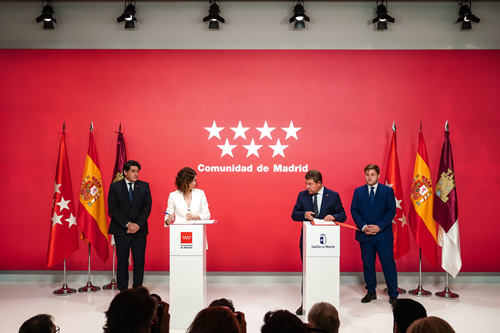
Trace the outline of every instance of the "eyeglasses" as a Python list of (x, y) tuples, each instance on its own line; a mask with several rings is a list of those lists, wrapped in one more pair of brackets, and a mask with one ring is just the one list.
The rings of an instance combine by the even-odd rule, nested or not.
[(56, 326), (55, 325), (55, 329), (54, 333), (59, 333), (60, 331), (60, 327)]

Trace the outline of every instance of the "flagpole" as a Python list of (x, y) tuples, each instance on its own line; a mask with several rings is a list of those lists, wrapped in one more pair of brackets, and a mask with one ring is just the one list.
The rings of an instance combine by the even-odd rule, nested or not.
[[(438, 175), (446, 169), (454, 174), (454, 169), (453, 172), (450, 168), (450, 166), (453, 170), (453, 160), (451, 154), (451, 145), (448, 140), (449, 130), (449, 124), (447, 119), (445, 126), (445, 142), (443, 145), (443, 150), (441, 156), (441, 161), (439, 170)], [(453, 300), (459, 300), (459, 295), (450, 291), (449, 286), (449, 275), (446, 269), (443, 264), (442, 264), (445, 271), (446, 281), (445, 285), (445, 289), (441, 292), (436, 292), (435, 295), (437, 298)], [(448, 163), (444, 162), (443, 155), (445, 155), (445, 149), (447, 142), (449, 146), (449, 157), (452, 165), (447, 165)], [(447, 220), (442, 218), (443, 215), (441, 211), (439, 216), (440, 231), (445, 231), (441, 228), (443, 221)], [(458, 213), (455, 205), (455, 210), (456, 214), (457, 214), (453, 220), (456, 224), (457, 229), (458, 231)], [(455, 187), (455, 182), (453, 181), (451, 189), (452, 191)], [(461, 266), (461, 259), (460, 261), (460, 267), (458, 267), (458, 271)], [(442, 200), (446, 203), (449, 197), (447, 197), (446, 201)], [(445, 246), (443, 243), (443, 252)], [(443, 256), (442, 263), (445, 259)], [(442, 169), (442, 165), (446, 167)], [(447, 237), (445, 234), (443, 237)], [(436, 208), (436, 206), (433, 207)]]
[(53, 294), (59, 296), (73, 295), (76, 294), (76, 289), (69, 288), (67, 285), (66, 276), (66, 258), (64, 258), (63, 261), (64, 265), (63, 274), (63, 285), (61, 288), (54, 291)]
[(80, 288), (77, 290), (81, 293), (85, 293), (83, 292), (89, 293), (93, 293), (98, 291), (102, 288), (94, 286), (93, 286), (90, 280), (91, 268), (91, 245), (89, 241), (89, 245), (88, 264), (88, 281), (86, 285), (86, 286)]
[(410, 295), (417, 296), (430, 297), (432, 294), (432, 292), (423, 289), (422, 284), (422, 252), (420, 248), (419, 253), (419, 283), (417, 288), (412, 290), (409, 290), (408, 293)]
[(115, 259), (116, 247), (114, 243), (113, 246), (113, 257), (112, 274), (112, 278), (109, 284), (103, 286), (102, 290), (117, 290), (117, 286), (115, 268)]
[[(117, 286), (115, 268), (115, 263), (116, 247), (114, 243), (114, 241), (112, 241), (113, 245), (113, 255), (112, 278), (109, 284), (103, 286), (103, 290), (117, 290)], [(121, 121), (120, 123), (118, 132), (114, 132), (117, 133), (121, 133)], [(115, 176), (114, 174), (112, 179), (114, 179), (116, 175)]]
[(459, 299), (459, 295), (450, 291), (448, 282), (449, 278), (449, 275), (446, 271), (445, 273), (446, 277), (446, 281), (445, 288), (444, 290), (440, 292), (436, 292), (435, 295), (437, 298), (453, 300), (457, 300)]

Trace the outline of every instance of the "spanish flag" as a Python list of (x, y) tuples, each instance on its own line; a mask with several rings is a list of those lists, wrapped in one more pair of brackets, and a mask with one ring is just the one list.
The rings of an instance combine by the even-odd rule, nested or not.
[(436, 265), (437, 261), (437, 232), (436, 223), (433, 217), (433, 203), (434, 195), (433, 188), (424, 138), (421, 132), (419, 134), (419, 142), (418, 151), (415, 164), (413, 181), (411, 189), (411, 205), (409, 215), (411, 228), (417, 243), (424, 255), (432, 265)]
[(80, 201), (77, 220), (79, 226), (82, 231), (82, 239), (86, 239), (92, 246), (103, 263), (106, 262), (109, 256), (107, 225), (105, 203), (103, 188), (103, 180), (102, 182), (97, 152), (91, 126), (89, 141), (89, 146), (84, 169), (80, 192)]

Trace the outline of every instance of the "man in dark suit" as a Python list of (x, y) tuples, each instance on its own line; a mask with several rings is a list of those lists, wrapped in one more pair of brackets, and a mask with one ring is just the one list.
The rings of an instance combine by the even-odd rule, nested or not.
[(358, 230), (355, 237), (360, 244), (364, 276), (366, 285), (367, 293), (361, 302), (366, 303), (376, 299), (376, 278), (375, 263), (376, 255), (378, 255), (387, 285), (389, 297), (389, 301), (392, 305), (397, 298), (398, 294), (397, 285), (397, 274), (396, 267), (393, 255), (393, 239), (392, 222), (396, 212), (396, 203), (393, 188), (377, 183), (380, 175), (380, 170), (378, 166), (373, 164), (369, 164), (364, 168), (366, 185), (364, 185), (355, 189), (351, 206), (351, 214), (357, 226)]
[(147, 220), (150, 214), (152, 205), (152, 199), (149, 184), (138, 180), (140, 165), (137, 161), (129, 160), (124, 165), (123, 169), (124, 179), (111, 184), (108, 197), (108, 209), (111, 216), (111, 220), (108, 233), (114, 235), (117, 255), (117, 285), (119, 290), (127, 289), (129, 277), (128, 272), (128, 263), (130, 250), (132, 252), (133, 264), (133, 288), (142, 286), (144, 273), (145, 253), (148, 230), (148, 225)]
[[(339, 194), (336, 192), (328, 189), (323, 186), (322, 175), (318, 170), (312, 169), (307, 172), (305, 176), (306, 190), (300, 192), (292, 213), (292, 220), (301, 222), (315, 218), (327, 221), (346, 222), (346, 215)], [(302, 262), (303, 258), (303, 231), (301, 228), (301, 232), (299, 245)], [(296, 312), (297, 315), (303, 315), (302, 305)]]

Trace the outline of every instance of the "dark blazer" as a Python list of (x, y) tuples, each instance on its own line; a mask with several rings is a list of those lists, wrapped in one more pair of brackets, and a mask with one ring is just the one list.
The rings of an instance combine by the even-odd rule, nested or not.
[(111, 184), (108, 196), (108, 210), (112, 218), (109, 227), (108, 233), (120, 236), (128, 236), (126, 224), (133, 222), (138, 224), (140, 228), (133, 236), (137, 237), (148, 235), (148, 224), (147, 220), (151, 212), (152, 200), (149, 184), (146, 182), (138, 180), (135, 183), (132, 202), (130, 201), (126, 181), (123, 179)]
[[(347, 218), (339, 195), (337, 192), (330, 190), (325, 187), (324, 186), (324, 190), (319, 214), (320, 215), (314, 218), (324, 219), (325, 215), (330, 215), (334, 216), (336, 222), (345, 222)], [(297, 201), (293, 209), (292, 216), (292, 220), (301, 222), (305, 220), (305, 211), (314, 211), (312, 195), (307, 192), (309, 191), (305, 190), (300, 192), (298, 196)]]
[[(364, 185), (355, 189), (351, 205), (351, 214), (354, 221), (359, 230), (354, 238), (360, 242), (367, 242), (372, 236), (381, 242), (388, 241), (393, 242), (392, 221), (396, 214), (396, 205), (394, 192), (392, 188), (379, 183), (376, 191), (373, 205), (370, 204), (368, 185)], [(365, 226), (371, 224), (375, 224), (382, 230), (375, 235), (369, 236), (360, 231)]]
[[(323, 195), (320, 209), (319, 210), (319, 215), (315, 218), (324, 219), (325, 215), (330, 215), (334, 216), (336, 222), (345, 222), (347, 218), (339, 194), (336, 192), (328, 189), (324, 187)], [(300, 222), (305, 221), (305, 212), (310, 211), (314, 211), (312, 195), (306, 190), (299, 192), (297, 200), (292, 212), (292, 220)], [(301, 228), (301, 233), (299, 247), (302, 251), (303, 232)]]

